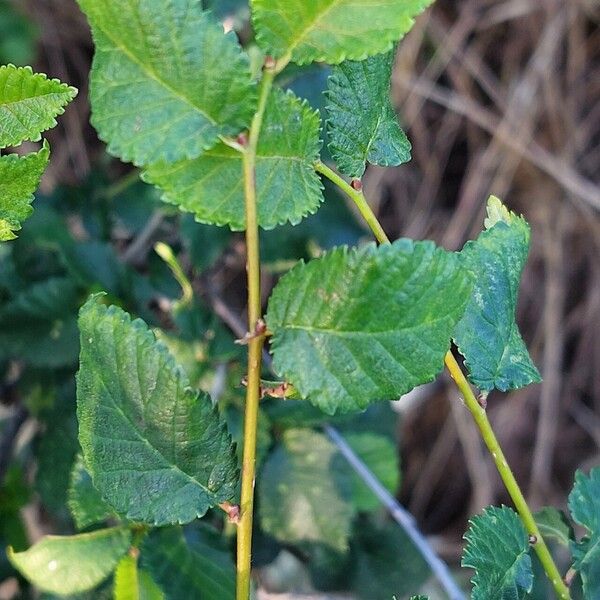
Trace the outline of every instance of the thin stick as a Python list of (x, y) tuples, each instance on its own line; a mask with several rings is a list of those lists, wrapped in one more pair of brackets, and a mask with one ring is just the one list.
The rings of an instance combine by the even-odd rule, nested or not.
[[(482, 437), (492, 455), (497, 469), (528, 533), (535, 539), (533, 546), (544, 569), (558, 596), (562, 600), (570, 600), (569, 590), (563, 581), (550, 553), (542, 537), (527, 503), (515, 478), (507, 462), (487, 416), (485, 409), (480, 406), (454, 356), (449, 350), (445, 357), (445, 363), (452, 377), (463, 396), (467, 407), (471, 413), (478, 427)], [(368, 212), (366, 220), (378, 240), (383, 243), (389, 243), (389, 239), (371, 210), (362, 193), (359, 193), (362, 199), (359, 210)], [(314, 169), (327, 176), (332, 182), (336, 184), (354, 200), (357, 192), (332, 170), (327, 167), (323, 169), (318, 162)], [(348, 186), (353, 193), (349, 194)]]
[(371, 489), (380, 501), (388, 510), (396, 522), (402, 527), (419, 551), (451, 600), (465, 600), (465, 596), (454, 580), (446, 563), (437, 556), (417, 527), (413, 516), (400, 505), (397, 501), (372, 473), (364, 463), (354, 452), (336, 429), (329, 425), (324, 425), (323, 428), (326, 433), (339, 449), (341, 453), (367, 486)]
[(261, 315), (260, 268), (258, 222), (256, 199), (256, 188), (255, 171), (257, 146), (267, 101), (276, 73), (275, 65), (265, 67), (260, 85), (258, 108), (251, 125), (248, 142), (243, 154), (244, 193), (245, 199), (248, 290), (248, 322), (250, 334), (248, 344), (248, 368), (243, 439), (243, 454), (241, 484), (240, 518), (237, 535), (237, 575), (236, 600), (248, 600), (250, 596), (251, 580), (251, 554), (256, 454), (256, 442), (260, 388), (261, 363), (264, 334), (255, 334)]

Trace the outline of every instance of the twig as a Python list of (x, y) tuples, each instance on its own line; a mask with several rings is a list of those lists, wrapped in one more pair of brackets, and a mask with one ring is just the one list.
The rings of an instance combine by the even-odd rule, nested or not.
[[(237, 536), (236, 591), (236, 600), (248, 600), (250, 596), (251, 580), (251, 555), (256, 457), (256, 445), (262, 352), (264, 341), (264, 335), (256, 335), (248, 342), (248, 369), (243, 431), (243, 449), (241, 483), (240, 517)], [(247, 266), (248, 284), (248, 319), (249, 331), (255, 333), (261, 314), (262, 308), (260, 282), (260, 269), (259, 240), (255, 167), (258, 142), (268, 98), (278, 69), (274, 61), (267, 59), (260, 84), (258, 107), (252, 121), (247, 143), (243, 153), (244, 197), (245, 201)]]
[(421, 554), (451, 600), (465, 600), (465, 596), (454, 580), (446, 563), (439, 558), (430, 546), (425, 538), (418, 529), (413, 516), (400, 505), (397, 501), (372, 473), (361, 459), (357, 456), (337, 430), (331, 426), (326, 424), (322, 427), (328, 436), (338, 448), (344, 457), (354, 470), (388, 510), (396, 522), (402, 527)]
[(479, 403), (461, 369), (451, 352), (448, 352), (445, 357), (445, 363), (450, 373), (462, 395), (466, 406), (472, 415), (484, 441), (492, 456), (497, 469), (529, 535), (536, 540), (533, 547), (558, 597), (565, 600), (570, 598), (569, 590), (564, 583), (519, 486), (505, 457), (490, 423), (485, 410)]

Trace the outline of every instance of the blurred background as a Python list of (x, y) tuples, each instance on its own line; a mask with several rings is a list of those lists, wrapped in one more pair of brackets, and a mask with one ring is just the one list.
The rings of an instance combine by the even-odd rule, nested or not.
[[(600, 464), (600, 7), (597, 0), (438, 0), (400, 44), (391, 88), (395, 108), (413, 146), (413, 161), (398, 168), (368, 168), (364, 182), (366, 195), (390, 237), (430, 238), (449, 249), (458, 249), (481, 230), (487, 196), (495, 194), (532, 224), (532, 245), (520, 293), (517, 321), (544, 382), (514, 393), (489, 395), (488, 412), (509, 460), (534, 508), (549, 504), (564, 508), (575, 470)], [(11, 297), (10, 287), (60, 279), (66, 271), (90, 289), (105, 289), (141, 317), (162, 325), (169, 319), (165, 305), (180, 292), (167, 267), (151, 249), (159, 239), (173, 246), (206, 305), (231, 324), (244, 315), (244, 237), (221, 229), (200, 226), (168, 207), (124, 165), (109, 157), (89, 124), (87, 81), (93, 50), (86, 22), (73, 0), (0, 0), (0, 64), (28, 65), (79, 88), (79, 96), (48, 136), (54, 153), (31, 217), (10, 250), (0, 249), (0, 303)], [(0, 397), (4, 425), (0, 439), (0, 479), (20, 478), (9, 458), (32, 440), (42, 445), (33, 493), (3, 487), (0, 511), (25, 510), (23, 535), (31, 539), (55, 528), (56, 513), (64, 503), (65, 480), (55, 481), (55, 451), (74, 454), (72, 406), (48, 403), (48, 380), (55, 382), (54, 395), (66, 394), (78, 348), (72, 320), (50, 321), (45, 317), (5, 318), (0, 338)], [(398, 420), (396, 436), (402, 471), (396, 496), (412, 513), (439, 553), (455, 566), (459, 561), (468, 517), (490, 503), (510, 502), (469, 417), (445, 377), (415, 391), (394, 405)], [(331, 190), (322, 209), (298, 227), (263, 233), (264, 293), (295, 260), (341, 243), (353, 244), (370, 237), (353, 209)], [(283, 83), (321, 109), (328, 70), (317, 65), (283, 74)], [(214, 1), (213, 7), (227, 28), (234, 28), (251, 49), (246, 3), (234, 0)], [(58, 285), (53, 315), (76, 311), (78, 301)], [(14, 582), (0, 586), (0, 598), (14, 598)], [(226, 349), (220, 364), (236, 359)]]

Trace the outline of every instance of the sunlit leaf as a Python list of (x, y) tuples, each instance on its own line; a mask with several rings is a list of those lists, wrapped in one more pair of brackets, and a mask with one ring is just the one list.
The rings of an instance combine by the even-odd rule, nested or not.
[(63, 113), (65, 106), (77, 95), (77, 90), (55, 79), (48, 79), (45, 74), (36, 73), (29, 67), (16, 67), (12, 65), (0, 66), (0, 148), (19, 145), (23, 141), (37, 141), (41, 139), (41, 133), (57, 125), (55, 117)]
[(100, 583), (113, 571), (119, 560), (129, 548), (131, 537), (130, 531), (122, 526), (71, 536), (46, 536), (25, 552), (15, 552), (9, 548), (8, 555), (13, 565), (30, 581), (40, 589), (62, 595), (73, 594), (91, 589)]
[(450, 345), (451, 335), (463, 312), (471, 287), (469, 274), (460, 266), (458, 256), (435, 247), (432, 242), (414, 242), (404, 239), (389, 245), (367, 245), (359, 249), (338, 248), (306, 264), (298, 264), (279, 281), (270, 299), (267, 316), (268, 327), (273, 333), (271, 348), (274, 356), (274, 369), (284, 380), (294, 385), (300, 394), (329, 414), (362, 409), (374, 401), (396, 399), (416, 386), (432, 380), (443, 368), (443, 358)]
[(155, 1), (138, 2), (115, 0), (79, 0), (79, 4), (88, 17), (94, 38), (96, 51), (92, 68), (90, 87), (92, 108), (92, 122), (112, 154), (138, 165), (145, 165), (163, 159), (169, 161), (196, 157), (217, 143), (219, 136), (236, 134), (249, 123), (255, 104), (254, 85), (251, 80), (247, 58), (242, 52), (234, 33), (225, 35), (221, 24), (195, 0), (173, 0), (167, 3)]
[(389, 50), (393, 44), (412, 28), (414, 18), (434, 0), (251, 0), (253, 22), (259, 45), (264, 52), (278, 58), (289, 56), (293, 62), (303, 64), (315, 61), (338, 63), (345, 59), (362, 60), (368, 56)]

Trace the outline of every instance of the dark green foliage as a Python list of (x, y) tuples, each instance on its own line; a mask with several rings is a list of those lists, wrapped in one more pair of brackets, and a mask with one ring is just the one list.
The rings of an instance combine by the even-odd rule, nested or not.
[(158, 529), (151, 533), (142, 546), (142, 566), (146, 568), (164, 592), (167, 600), (187, 600), (191, 598), (201, 598), (205, 600), (232, 600), (235, 596), (235, 570), (229, 554), (224, 550), (215, 532), (202, 526), (185, 533), (179, 527)]
[(362, 600), (387, 600), (391, 597), (403, 598), (420, 588), (430, 575), (429, 568), (404, 532), (397, 524), (389, 522), (379, 523), (363, 518), (356, 525), (354, 538), (356, 558), (352, 572), (352, 588)]
[(93, 484), (91, 477), (87, 471), (83, 462), (83, 458), (78, 455), (73, 466), (68, 494), (68, 506), (78, 529), (82, 530), (92, 525), (103, 522), (110, 517), (115, 516), (114, 512), (111, 508), (102, 498), (100, 494)]
[[(95, 50), (91, 81), (92, 120), (111, 153), (142, 168), (114, 178), (121, 168), (112, 161), (76, 189), (57, 189), (28, 220), (18, 239), (0, 247), (0, 368), (8, 396), (38, 424), (35, 435), (15, 441), (14, 459), (0, 489), (0, 541), (12, 547), (0, 567), (1, 578), (18, 576), (21, 596), (86, 600), (227, 600), (235, 598), (234, 538), (239, 498), (247, 345), (235, 343), (230, 329), (244, 331), (243, 261), (252, 280), (255, 226), (244, 236), (198, 223), (225, 225), (242, 232), (251, 221), (248, 206), (255, 183), (264, 281), (276, 284), (265, 317), (275, 376), (263, 360), (262, 385), (289, 391), (261, 400), (256, 435), (258, 469), (253, 569), (289, 556), (316, 589), (348, 592), (360, 600), (401, 599), (419, 591), (432, 573), (406, 533), (388, 518), (377, 499), (326, 434), (335, 426), (356, 454), (393, 495), (401, 484), (396, 419), (388, 402), (439, 375), (454, 336), (475, 384), (483, 391), (512, 389), (540, 380), (515, 323), (518, 286), (529, 246), (529, 226), (492, 197), (483, 234), (456, 254), (423, 240), (356, 246), (367, 233), (319, 176), (324, 138), (343, 175), (360, 179), (367, 165), (398, 165), (410, 159), (410, 143), (399, 126), (389, 98), (394, 47), (430, 0), (252, 0), (249, 6), (238, 0), (78, 0), (92, 28)], [(473, 600), (518, 600), (545, 590), (535, 587), (527, 533), (512, 509), (490, 507), (471, 521), (462, 564), (475, 570)], [(77, 91), (23, 67), (0, 66), (0, 147), (39, 141)], [(586, 530), (579, 542), (565, 516), (548, 507), (536, 515), (543, 534), (571, 549), (586, 599), (599, 596), (600, 469), (587, 476), (578, 473), (569, 504), (574, 520)], [(40, 150), (0, 156), (0, 239), (13, 239), (26, 216), (50, 153), (45, 140)], [(29, 548), (20, 509), (33, 497), (51, 528), (69, 535), (43, 537)], [(317, 109), (327, 103), (327, 133)], [(0, 22), (0, 55), (7, 47)], [(243, 21), (250, 13), (255, 37)], [(73, 386), (78, 355), (77, 401)], [(254, 165), (254, 178), (241, 167)]]
[(351, 482), (347, 472), (334, 468), (333, 462), (336, 457), (336, 449), (324, 435), (300, 429), (289, 429), (284, 434), (282, 444), (269, 456), (262, 470), (259, 491), (259, 512), (262, 528), (278, 540), (286, 543), (315, 542), (324, 544), (332, 549), (342, 551), (347, 550), (353, 512), (352, 506), (347, 500), (351, 492)]

